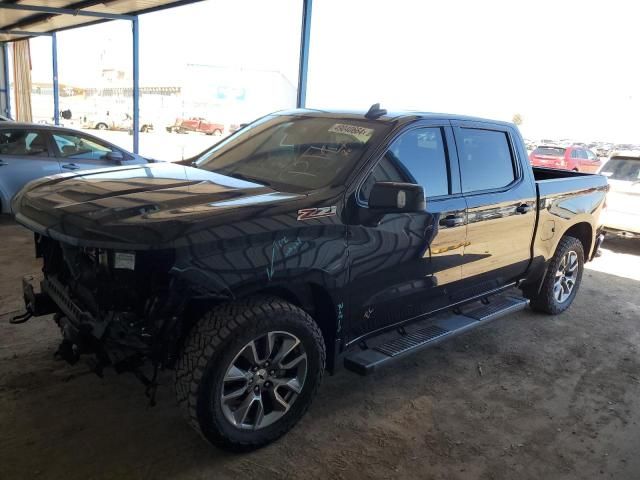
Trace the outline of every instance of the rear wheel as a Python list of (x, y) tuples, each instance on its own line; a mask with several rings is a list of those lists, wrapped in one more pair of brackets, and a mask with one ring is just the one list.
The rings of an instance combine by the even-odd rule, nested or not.
[(176, 369), (176, 394), (193, 427), (214, 445), (237, 451), (245, 451), (261, 447), (280, 437), (297, 423), (309, 407), (323, 376), (325, 360), (325, 347), (319, 328), (307, 313), (291, 304), (276, 298), (261, 297), (224, 305), (213, 309), (198, 322), (189, 336)]
[(108, 125), (104, 123), (98, 123), (95, 128), (99, 130), (106, 130), (108, 129)]
[(570, 236), (565, 236), (560, 241), (546, 273), (540, 292), (530, 297), (531, 307), (535, 310), (555, 315), (565, 311), (572, 303), (579, 288), (584, 268), (584, 252), (582, 244), (578, 239)]

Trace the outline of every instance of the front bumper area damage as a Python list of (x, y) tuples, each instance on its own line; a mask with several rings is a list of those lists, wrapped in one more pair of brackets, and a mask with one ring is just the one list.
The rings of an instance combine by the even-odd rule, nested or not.
[(63, 338), (56, 355), (72, 364), (76, 363), (82, 354), (95, 354), (97, 360), (94, 364), (95, 373), (101, 373), (105, 365), (112, 365), (117, 372), (136, 370), (144, 357), (152, 357), (152, 336), (145, 333), (144, 328), (140, 328), (138, 319), (126, 312), (108, 312), (103, 315), (95, 315), (80, 306), (70, 295), (67, 288), (53, 275), (40, 280), (39, 293), (37, 289), (36, 280), (32, 277), (23, 277), (23, 294), (27, 313), (35, 317), (54, 314), (54, 319), (60, 328)]

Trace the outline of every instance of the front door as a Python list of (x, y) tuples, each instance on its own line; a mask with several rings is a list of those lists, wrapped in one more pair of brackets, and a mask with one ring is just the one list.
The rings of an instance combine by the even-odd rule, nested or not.
[(349, 225), (350, 285), (351, 312), (348, 328), (348, 341), (446, 306), (450, 288), (461, 279), (462, 256), (466, 237), (466, 204), (459, 192), (459, 179), (451, 129), (448, 125), (426, 123), (405, 131), (398, 136), (370, 172), (357, 192), (358, 208), (367, 209), (368, 196), (374, 184), (380, 181), (392, 181), (419, 184), (425, 189), (426, 211), (415, 213), (388, 214), (375, 223)]

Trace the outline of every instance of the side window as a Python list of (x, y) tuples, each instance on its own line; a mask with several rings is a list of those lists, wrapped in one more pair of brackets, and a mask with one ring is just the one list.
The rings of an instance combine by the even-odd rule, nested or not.
[(577, 149), (572, 149), (571, 154), (571, 158), (578, 159), (576, 158), (580, 158), (579, 154)]
[(502, 131), (486, 130), (470, 128), (460, 128), (456, 133), (456, 140), (459, 153), (459, 159), (461, 171), (462, 189), (463, 193), (501, 188), (506, 186), (513, 182), (516, 178), (513, 158), (509, 144), (507, 133)]
[(597, 160), (597, 158), (595, 154), (590, 150), (588, 150), (586, 151), (588, 160), (595, 161), (593, 160)]
[(579, 158), (584, 159), (588, 159), (588, 155), (586, 150), (580, 150), (579, 153)]
[(72, 159), (76, 158), (93, 159), (98, 160), (104, 158), (106, 154), (114, 151), (110, 147), (89, 138), (71, 134), (64, 134), (54, 133), (52, 136), (62, 157)]
[(401, 182), (417, 184), (423, 186), (426, 197), (434, 197), (449, 194), (449, 177), (443, 132), (440, 127), (426, 127), (410, 130), (403, 134), (394, 141), (366, 180), (360, 192), (360, 199), (366, 201), (373, 186), (376, 182)]
[(40, 132), (24, 130), (5, 130), (0, 132), (0, 154), (8, 155), (31, 156), (49, 156), (49, 151), (47, 143), (46, 135)]

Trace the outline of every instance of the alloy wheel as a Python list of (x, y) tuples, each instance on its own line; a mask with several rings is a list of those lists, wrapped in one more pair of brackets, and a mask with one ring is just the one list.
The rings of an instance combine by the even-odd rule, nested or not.
[(224, 416), (235, 427), (245, 430), (256, 430), (267, 427), (281, 418), (289, 411), (303, 389), (307, 373), (307, 355), (299, 338), (290, 333), (282, 331), (273, 331), (259, 337), (246, 344), (235, 357), (227, 369), (223, 381), (220, 400)]
[(579, 262), (577, 253), (570, 249), (562, 258), (560, 262), (555, 276), (553, 292), (555, 299), (560, 303), (564, 303), (570, 296), (575, 286), (578, 273)]

